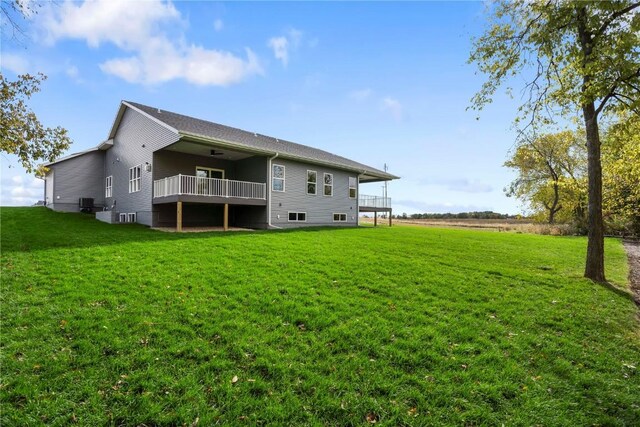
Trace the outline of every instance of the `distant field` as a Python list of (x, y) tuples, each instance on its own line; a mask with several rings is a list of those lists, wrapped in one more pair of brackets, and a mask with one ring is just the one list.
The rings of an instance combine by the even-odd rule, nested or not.
[[(0, 425), (297, 425), (518, 425), (640, 425), (640, 327), (633, 302), (581, 277), (586, 240), (582, 238), (407, 226), (395, 227), (194, 234), (161, 233), (136, 225), (107, 225), (86, 215), (54, 213), (44, 208), (1, 208), (0, 368)], [(626, 287), (627, 267), (620, 241), (607, 239), (607, 275), (617, 286)]]
[[(557, 224), (553, 225), (537, 223), (530, 220), (514, 219), (393, 219), (392, 224), (450, 228), (460, 228), (526, 233), (530, 233), (548, 235), (567, 235), (570, 231), (570, 227), (565, 224)], [(371, 218), (361, 218), (361, 224), (373, 224), (375, 219)], [(378, 224), (382, 226), (388, 225), (388, 219), (382, 219), (378, 217)]]

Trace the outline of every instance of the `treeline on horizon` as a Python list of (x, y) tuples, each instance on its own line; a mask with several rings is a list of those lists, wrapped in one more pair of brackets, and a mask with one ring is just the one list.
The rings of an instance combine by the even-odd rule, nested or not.
[(516, 215), (504, 214), (491, 211), (475, 211), (473, 212), (449, 213), (417, 213), (409, 215), (405, 213), (394, 215), (393, 218), (398, 219), (523, 219), (523, 215)]

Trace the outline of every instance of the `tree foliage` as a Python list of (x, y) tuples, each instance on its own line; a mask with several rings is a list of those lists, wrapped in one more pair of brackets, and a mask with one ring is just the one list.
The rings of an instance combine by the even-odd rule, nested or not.
[(52, 161), (68, 148), (71, 142), (66, 130), (59, 126), (52, 129), (42, 125), (33, 111), (28, 107), (26, 102), (32, 95), (40, 90), (40, 83), (45, 80), (46, 76), (40, 73), (34, 76), (29, 74), (19, 75), (16, 81), (9, 81), (0, 72), (0, 103), (1, 107), (0, 124), (0, 151), (17, 156), (23, 167), (30, 173), (43, 173), (45, 169), (37, 164), (41, 162)]
[(640, 116), (632, 114), (625, 114), (620, 117), (619, 121), (609, 127), (604, 135), (603, 153), (604, 213), (608, 221), (614, 225), (619, 224), (623, 232), (628, 232), (640, 237)]
[(640, 3), (628, 0), (592, 2), (573, 0), (503, 0), (491, 4), (491, 20), (489, 28), (475, 42), (469, 61), (477, 63), (480, 71), (488, 75), (488, 79), (472, 99), (472, 106), (480, 110), (490, 102), (497, 89), (515, 76), (525, 77), (524, 97), (515, 123), (522, 129), (531, 125), (542, 126), (555, 122), (559, 116), (582, 117), (587, 144), (588, 162), (588, 243), (585, 276), (604, 283), (604, 234), (602, 210), (602, 179), (601, 146), (598, 120), (601, 116), (622, 110), (637, 113), (640, 109), (640, 15)]
[(586, 151), (583, 136), (571, 131), (542, 135), (519, 146), (505, 163), (505, 166), (516, 170), (518, 175), (506, 191), (507, 195), (519, 198), (528, 205), (529, 209), (537, 216), (544, 216), (547, 222), (551, 224), (559, 220), (563, 222), (576, 219), (580, 221), (583, 217), (586, 204), (585, 184), (586, 168)]

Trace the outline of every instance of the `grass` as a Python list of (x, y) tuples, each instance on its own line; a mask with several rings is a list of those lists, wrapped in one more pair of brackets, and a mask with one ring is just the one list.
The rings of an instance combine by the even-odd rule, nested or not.
[[(586, 240), (582, 238), (412, 227), (193, 234), (160, 233), (135, 225), (114, 226), (97, 222), (87, 215), (54, 213), (43, 208), (1, 208), (2, 244), (0, 425), (211, 425), (215, 424), (278, 425), (365, 425), (373, 420), (382, 425), (638, 425), (640, 418), (640, 333), (634, 303), (581, 277)], [(618, 240), (606, 240), (608, 277), (622, 287), (626, 284), (627, 267), (622, 246)]]

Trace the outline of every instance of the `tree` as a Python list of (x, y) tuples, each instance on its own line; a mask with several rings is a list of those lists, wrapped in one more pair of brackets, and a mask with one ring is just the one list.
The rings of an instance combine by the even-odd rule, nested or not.
[(599, 118), (617, 110), (640, 111), (640, 18), (638, 12), (640, 3), (628, 0), (592, 2), (569, 0), (530, 1), (526, 0), (501, 0), (492, 6), (491, 26), (476, 40), (469, 61), (477, 63), (480, 71), (488, 75), (488, 79), (472, 99), (472, 107), (481, 109), (489, 103), (498, 88), (509, 79), (517, 75), (525, 77), (524, 97), (515, 125), (553, 123), (559, 116), (574, 117), (580, 115), (586, 135), (588, 158), (588, 241), (585, 276), (595, 281), (605, 282), (604, 259), (604, 235), (602, 209), (602, 174)]
[(518, 172), (518, 176), (506, 190), (507, 196), (514, 196), (528, 203), (529, 207), (536, 213), (544, 212), (548, 222), (552, 224), (556, 221), (558, 212), (565, 212), (564, 221), (569, 220), (580, 213), (584, 205), (584, 189), (583, 178), (586, 173), (586, 153), (584, 147), (584, 139), (574, 132), (565, 131), (553, 134), (545, 134), (519, 145), (504, 165), (514, 169)]
[(605, 133), (603, 140), (603, 173), (604, 195), (603, 204), (605, 217), (612, 222), (620, 222), (633, 234), (640, 237), (640, 115), (623, 114), (616, 123), (610, 126)]
[(59, 126), (53, 129), (44, 127), (40, 122), (34, 112), (27, 107), (26, 102), (32, 95), (40, 90), (40, 83), (47, 78), (41, 73), (36, 76), (27, 74), (19, 75), (17, 81), (9, 81), (0, 72), (0, 103), (1, 107), (0, 120), (0, 151), (10, 154), (16, 155), (27, 172), (40, 174), (44, 173), (44, 168), (38, 165), (38, 161), (52, 161), (68, 148), (71, 142), (66, 130)]

